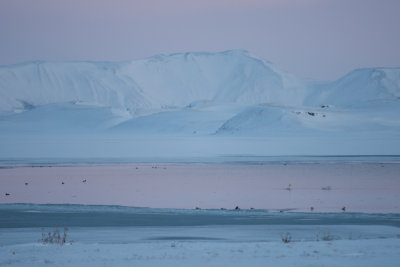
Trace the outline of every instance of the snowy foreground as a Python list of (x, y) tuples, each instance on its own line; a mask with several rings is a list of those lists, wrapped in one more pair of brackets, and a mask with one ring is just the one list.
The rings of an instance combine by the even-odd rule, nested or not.
[[(62, 266), (251, 266), (399, 266), (400, 236), (399, 215), (333, 214), (315, 214), (271, 213), (264, 211), (203, 211), (135, 209), (101, 206), (69, 206), (1, 205), (0, 254), (0, 266), (40, 266), (48, 264)], [(42, 243), (42, 233), (55, 231), (55, 227), (46, 226), (67, 215), (81, 220), (71, 220), (72, 225), (97, 223), (93, 220), (84, 222), (88, 212), (94, 217), (100, 215), (114, 218), (106, 221), (111, 225), (106, 227), (90, 226), (72, 226), (67, 233), (67, 242), (63, 245)], [(131, 215), (147, 217), (154, 226), (121, 226), (121, 217)], [(12, 221), (17, 222), (27, 214), (32, 218), (28, 221), (18, 222), (26, 226), (43, 223), (43, 227), (33, 227), (11, 228)], [(218, 220), (221, 216), (230, 219), (222, 223)], [(197, 225), (197, 220), (190, 220), (194, 216), (204, 225)], [(68, 225), (69, 221), (65, 219), (63, 225)], [(283, 238), (288, 238), (288, 243), (283, 242)], [(129, 220), (123, 223), (129, 225)]]
[[(45, 245), (38, 243), (32, 243), (16, 245), (7, 245), (0, 247), (0, 266), (39, 266), (48, 264), (53, 265), (76, 266), (246, 266), (375, 266), (399, 266), (400, 238), (389, 238), (387, 239), (339, 240), (329, 241), (298, 241), (286, 244), (279, 241), (269, 242), (179, 241), (158, 241), (134, 243), (103, 243), (99, 241), (90, 243), (82, 243), (78, 242), (63, 246), (55, 245)], [(118, 233), (118, 229), (117, 233), (109, 232), (113, 235)]]

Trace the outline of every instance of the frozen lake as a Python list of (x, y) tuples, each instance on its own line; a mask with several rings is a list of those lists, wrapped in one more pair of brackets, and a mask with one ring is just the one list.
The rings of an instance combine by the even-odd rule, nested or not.
[(259, 164), (229, 163), (222, 164), (196, 163), (159, 163), (97, 164), (29, 165), (4, 165), (0, 170), (0, 203), (72, 204), (103, 205), (114, 205), (138, 207), (184, 209), (232, 209), (237, 206), (242, 209), (262, 209), (271, 211), (326, 212), (355, 212), (378, 213), (400, 213), (400, 163), (338, 162), (321, 162), (316, 163), (280, 162)]
[[(100, 162), (34, 162), (4, 163), (0, 169), (0, 265), (11, 266), (41, 266), (48, 263), (57, 266), (227, 266), (266, 266), (395, 266), (400, 260), (400, 165), (395, 158), (374, 159), (368, 157), (351, 161), (324, 160), (275, 160), (271, 162), (189, 163), (140, 163), (136, 162), (108, 164)], [(54, 233), (58, 227), (62, 235), (64, 227), (68, 227), (67, 242), (63, 245), (43, 243), (41, 234)], [(283, 242), (285, 236), (289, 242)]]

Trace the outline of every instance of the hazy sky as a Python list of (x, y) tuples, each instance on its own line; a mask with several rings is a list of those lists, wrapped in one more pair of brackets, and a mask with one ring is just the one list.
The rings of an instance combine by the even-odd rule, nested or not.
[(354, 68), (378, 66), (400, 66), (400, 0), (145, 0), (0, 0), (0, 65), (32, 60), (79, 60), (116, 61), (143, 58), (156, 54), (192, 51), (220, 51), (232, 49), (244, 49), (273, 62), (279, 67), (299, 76), (320, 79), (335, 79)]

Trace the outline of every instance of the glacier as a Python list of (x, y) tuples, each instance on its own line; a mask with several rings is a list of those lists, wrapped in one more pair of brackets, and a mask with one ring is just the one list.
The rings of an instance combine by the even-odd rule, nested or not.
[(299, 78), (278, 68), (270, 62), (243, 50), (232, 50), (217, 53), (197, 52), (158, 55), (144, 59), (121, 62), (52, 62), (36, 61), (0, 67), (0, 159), (45, 157), (52, 158), (75, 157), (153, 159), (215, 157), (226, 155), (266, 156), (331, 155), (399, 155), (400, 144), (400, 68), (372, 68), (355, 70), (335, 81), (322, 82)]

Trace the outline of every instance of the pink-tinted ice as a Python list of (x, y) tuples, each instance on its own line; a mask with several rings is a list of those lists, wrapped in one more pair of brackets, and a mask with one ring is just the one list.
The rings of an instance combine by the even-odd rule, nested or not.
[(101, 165), (36, 167), (20, 167), (0, 169), (0, 203), (10, 203), (97, 204), (163, 208), (222, 208), (231, 209), (237, 206), (243, 209), (256, 209), (308, 211), (319, 212), (342, 212), (343, 207), (349, 212), (400, 213), (400, 164), (366, 164), (322, 163), (320, 164), (275, 164), (257, 165), (227, 164), (147, 164)]

